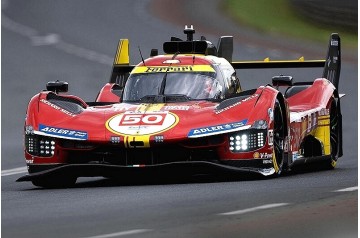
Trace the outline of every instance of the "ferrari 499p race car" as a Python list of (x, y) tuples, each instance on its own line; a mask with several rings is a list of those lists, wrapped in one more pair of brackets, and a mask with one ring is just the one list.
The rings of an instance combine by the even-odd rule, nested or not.
[[(233, 38), (229, 36), (220, 37), (217, 47), (203, 37), (199, 40), (193, 40), (195, 29), (185, 26), (186, 41), (173, 37), (162, 45), (164, 53), (160, 56), (155, 48), (151, 52), (151, 56), (135, 66), (129, 64), (129, 41), (125, 39), (120, 40), (115, 57), (111, 79), (100, 91), (94, 102), (86, 102), (76, 96), (66, 94), (69, 86), (66, 82), (54, 81), (47, 83), (47, 89), (34, 96), (28, 104), (24, 129), (25, 158), (29, 173), (16, 181), (31, 181), (34, 185), (44, 187), (66, 187), (74, 185), (78, 177), (104, 176), (109, 178), (120, 177), (127, 179), (132, 175), (139, 176), (150, 174), (155, 177), (160, 173), (203, 174), (230, 173), (252, 173), (268, 176), (275, 176), (290, 170), (298, 165), (317, 163), (324, 168), (334, 168), (338, 158), (342, 156), (342, 118), (338, 88), (340, 72), (340, 37), (336, 34), (331, 34), (327, 57), (321, 60), (254, 61), (232, 61)], [(235, 69), (282, 68), (297, 68), (301, 67), (323, 67), (323, 75), (310, 82), (294, 82), (291, 76), (275, 75), (265, 86), (243, 91)]]

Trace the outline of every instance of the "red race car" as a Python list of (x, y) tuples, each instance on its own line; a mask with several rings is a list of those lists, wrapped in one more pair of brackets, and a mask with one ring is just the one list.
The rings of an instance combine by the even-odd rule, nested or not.
[[(34, 185), (44, 187), (66, 187), (74, 185), (78, 177), (102, 176), (111, 178), (120, 177), (127, 180), (130, 175), (138, 176), (179, 173), (183, 174), (252, 173), (268, 176), (279, 175), (299, 165), (315, 163), (324, 168), (334, 168), (338, 158), (342, 156), (342, 119), (338, 89), (340, 70), (340, 37), (336, 34), (331, 35), (328, 52), (325, 60), (266, 61), (232, 61), (233, 37), (221, 37), (217, 47), (203, 37), (199, 40), (192, 40), (195, 31), (192, 27), (185, 27), (186, 41), (173, 37), (163, 44), (164, 55), (158, 55), (157, 50), (152, 50), (149, 58), (134, 66), (129, 64), (129, 40), (120, 40), (115, 58), (111, 79), (100, 91), (95, 102), (86, 102), (76, 96), (66, 94), (69, 85), (65, 82), (54, 81), (47, 84), (47, 89), (34, 96), (28, 105), (24, 130), (25, 158), (29, 173), (16, 181), (31, 181)], [(293, 82), (292, 77), (280, 75), (272, 77), (272, 84), (248, 90), (242, 90), (235, 69), (279, 68), (294, 68), (298, 67), (324, 67), (323, 76), (310, 82)]]

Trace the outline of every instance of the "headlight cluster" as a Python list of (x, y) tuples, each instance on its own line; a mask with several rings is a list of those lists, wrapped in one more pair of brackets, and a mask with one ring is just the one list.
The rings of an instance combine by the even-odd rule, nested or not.
[(26, 134), (25, 137), (25, 146), (28, 153), (35, 156), (48, 157), (52, 157), (55, 153), (55, 140), (52, 138), (30, 134)]
[(260, 148), (264, 146), (266, 142), (266, 130), (258, 130), (254, 129), (252, 130), (248, 130), (236, 132), (229, 135), (229, 147), (230, 151), (235, 152), (241, 152), (252, 151)]

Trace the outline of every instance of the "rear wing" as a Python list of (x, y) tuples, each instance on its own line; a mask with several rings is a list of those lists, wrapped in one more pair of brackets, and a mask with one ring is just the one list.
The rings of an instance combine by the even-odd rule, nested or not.
[[(232, 36), (221, 37), (218, 44), (218, 50), (212, 45), (211, 51), (215, 56), (223, 57), (229, 61), (235, 69), (250, 69), (283, 68), (305, 68), (322, 67), (324, 68), (322, 77), (327, 79), (338, 89), (340, 77), (341, 61), (340, 38), (337, 33), (333, 33), (330, 37), (327, 54), (324, 60), (306, 60), (302, 57), (297, 60), (285, 60), (273, 61), (268, 58), (262, 61), (232, 61), (233, 41)], [(115, 83), (123, 87), (124, 87), (127, 78), (134, 66), (129, 64), (129, 39), (121, 39), (118, 44), (117, 51), (114, 59), (113, 68), (110, 80), (110, 83)], [(164, 50), (169, 51), (170, 46), (174, 45), (177, 47), (175, 51), (181, 53), (179, 50), (184, 49), (189, 53), (189, 44), (193, 49), (197, 48), (198, 50), (203, 47), (202, 41), (183, 41), (176, 39), (181, 41), (164, 42)], [(204, 54), (209, 54), (210, 50), (204, 48)]]
[(340, 77), (341, 63), (341, 59), (340, 38), (337, 33), (332, 33), (330, 37), (327, 54), (325, 60), (306, 60), (302, 57), (297, 60), (273, 61), (267, 58), (263, 61), (237, 61), (231, 62), (232, 66), (236, 69), (250, 69), (273, 68), (305, 68), (322, 67), (324, 68), (322, 77), (327, 79), (338, 89)]

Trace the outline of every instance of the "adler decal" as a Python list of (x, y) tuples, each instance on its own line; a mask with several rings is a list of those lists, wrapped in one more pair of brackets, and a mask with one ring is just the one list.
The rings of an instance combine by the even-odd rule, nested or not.
[(244, 120), (236, 122), (226, 124), (222, 124), (206, 127), (191, 129), (187, 136), (190, 138), (194, 138), (219, 134), (220, 134), (247, 129), (251, 126), (249, 125), (246, 126), (248, 120), (244, 118)]
[(144, 135), (152, 135), (160, 133), (168, 130), (174, 127), (180, 121), (177, 115), (173, 113), (164, 111), (166, 112), (147, 112), (143, 113), (135, 112), (127, 112), (113, 116), (106, 123), (106, 128), (115, 134), (126, 136), (133, 135), (131, 136)]

